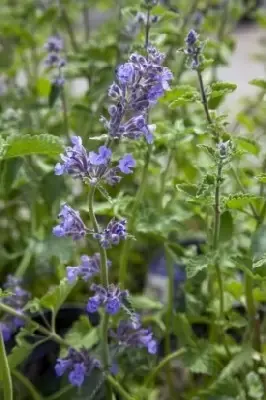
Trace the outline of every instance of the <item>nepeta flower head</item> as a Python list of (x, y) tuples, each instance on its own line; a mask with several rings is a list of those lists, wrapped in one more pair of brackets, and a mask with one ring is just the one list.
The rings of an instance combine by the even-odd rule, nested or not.
[(169, 81), (174, 77), (168, 68), (162, 66), (166, 55), (159, 52), (153, 47), (148, 47), (148, 58), (137, 53), (133, 53), (125, 64), (120, 65), (117, 69), (117, 83), (113, 83), (110, 88), (108, 93), (110, 97), (116, 101), (116, 105), (109, 107), (110, 120), (103, 119), (105, 125), (108, 130), (111, 137), (126, 137), (132, 139), (137, 139), (144, 136), (149, 143), (152, 142), (153, 138), (145, 122), (146, 129), (136, 126), (136, 121), (141, 120), (146, 121), (146, 114), (148, 109), (153, 106), (169, 87)]
[(122, 220), (118, 220), (112, 219), (108, 224), (106, 228), (103, 232), (94, 234), (94, 238), (99, 240), (100, 245), (104, 248), (109, 248), (113, 246), (111, 245), (115, 245), (119, 244), (120, 240), (122, 240), (126, 239), (127, 235), (126, 226), (126, 220), (124, 219)]
[(71, 141), (72, 143), (72, 147), (68, 146), (65, 151), (65, 153), (60, 156), (63, 163), (57, 163), (55, 167), (55, 174), (57, 175), (68, 174), (74, 177), (85, 177), (89, 173), (90, 163), (88, 155), (86, 150), (82, 144), (82, 139), (78, 136), (72, 136)]
[(51, 68), (55, 68), (57, 69), (57, 73), (55, 77), (53, 78), (52, 83), (57, 86), (62, 86), (64, 83), (64, 79), (62, 73), (62, 67), (66, 66), (66, 61), (62, 58), (60, 54), (63, 49), (63, 43), (62, 39), (58, 36), (51, 36), (47, 41), (47, 42), (44, 46), (48, 53), (48, 54), (44, 62), (46, 66)]
[(192, 29), (191, 29), (188, 34), (185, 40), (186, 43), (188, 47), (189, 47), (193, 46), (196, 42), (198, 38), (198, 34)]
[(89, 160), (91, 164), (96, 166), (105, 165), (110, 161), (112, 154), (112, 153), (111, 149), (110, 149), (105, 146), (100, 146), (98, 152), (99, 153), (91, 152), (89, 154)]
[(81, 349), (80, 351), (70, 348), (67, 355), (65, 358), (58, 358), (56, 363), (55, 370), (57, 376), (61, 376), (68, 372), (68, 379), (71, 385), (79, 387), (82, 385), (86, 377), (90, 375), (93, 369), (98, 368), (101, 366), (99, 361), (91, 357), (86, 349)]
[(22, 281), (20, 278), (15, 277), (11, 275), (8, 275), (6, 283), (2, 287), (7, 290), (11, 293), (0, 300), (5, 304), (11, 307), (17, 311), (17, 313), (21, 314), (21, 318), (17, 317), (13, 317), (9, 315), (4, 316), (2, 321), (0, 324), (0, 329), (2, 333), (4, 341), (8, 341), (11, 337), (12, 333), (23, 326), (24, 326), (23, 311), (24, 306), (26, 305), (31, 296), (29, 292), (25, 290), (21, 287)]
[[(82, 255), (81, 257), (81, 261), (80, 265), (74, 267), (70, 266), (66, 267), (68, 281), (69, 283), (73, 283), (78, 277), (80, 277), (85, 281), (87, 281), (100, 272), (100, 253), (96, 253), (92, 256)], [(108, 259), (107, 262), (108, 267), (110, 267), (111, 263)]]
[(60, 212), (58, 216), (61, 219), (60, 224), (53, 228), (53, 234), (58, 237), (69, 237), (69, 236), (73, 238), (73, 240), (77, 240), (83, 238), (86, 234), (88, 230), (87, 229), (80, 216), (79, 212), (74, 210), (65, 203), (61, 208)]
[(132, 156), (131, 154), (125, 154), (123, 158), (119, 160), (119, 169), (125, 174), (129, 174), (133, 173), (132, 169), (130, 168), (134, 168), (136, 166), (136, 162)]
[(95, 292), (95, 295), (90, 298), (87, 304), (87, 309), (88, 313), (93, 313), (97, 311), (101, 306), (105, 307), (105, 310), (108, 314), (113, 315), (119, 312), (124, 300), (128, 297), (128, 292), (124, 290), (122, 291), (116, 286), (112, 284), (105, 288), (101, 285), (91, 284), (91, 290)]
[(186, 46), (186, 47), (183, 52), (191, 58), (191, 62), (190, 66), (192, 69), (196, 69), (199, 67), (200, 63), (200, 55), (202, 48), (202, 44), (198, 43), (198, 39), (199, 35), (192, 29), (193, 30), (190, 30), (185, 40)]
[(119, 325), (115, 333), (112, 329), (110, 332), (111, 337), (115, 339), (118, 343), (118, 345), (128, 347), (142, 348), (146, 348), (150, 354), (155, 354), (157, 351), (157, 343), (153, 336), (153, 335), (150, 329), (141, 328), (140, 324), (135, 323), (130, 320), (128, 321), (120, 321)]
[(58, 53), (63, 49), (63, 43), (62, 39), (58, 36), (50, 36), (52, 37), (48, 38), (46, 45), (45, 43), (45, 48), (49, 53), (53, 52)]

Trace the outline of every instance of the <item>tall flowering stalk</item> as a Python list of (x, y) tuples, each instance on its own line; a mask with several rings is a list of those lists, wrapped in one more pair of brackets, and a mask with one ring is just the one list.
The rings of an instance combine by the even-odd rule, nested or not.
[[(118, 346), (144, 348), (151, 354), (156, 353), (156, 342), (150, 329), (141, 328), (140, 318), (133, 312), (126, 313), (128, 320), (121, 321), (116, 332), (109, 329), (111, 317), (127, 308), (126, 304), (129, 294), (127, 290), (122, 290), (116, 285), (109, 282), (109, 269), (111, 264), (107, 257), (107, 249), (117, 245), (128, 238), (127, 220), (112, 219), (105, 228), (99, 225), (94, 210), (94, 197), (97, 190), (101, 191), (102, 185), (114, 185), (119, 183), (123, 175), (131, 174), (137, 163), (131, 154), (127, 153), (115, 164), (112, 159), (117, 144), (124, 139), (137, 140), (143, 138), (150, 144), (153, 140), (153, 132), (154, 126), (149, 125), (146, 119), (147, 110), (153, 106), (168, 88), (168, 81), (172, 79), (172, 73), (163, 64), (165, 56), (153, 47), (148, 46), (146, 57), (137, 53), (132, 54), (126, 63), (118, 67), (116, 80), (110, 87), (108, 93), (112, 103), (108, 108), (109, 118), (100, 118), (109, 134), (105, 143), (99, 147), (97, 151), (87, 151), (83, 145), (81, 137), (75, 136), (71, 138), (72, 146), (67, 147), (61, 157), (61, 161), (55, 165), (55, 175), (61, 175), (66, 174), (81, 180), (90, 187), (89, 198), (89, 214), (91, 226), (86, 226), (78, 211), (63, 203), (59, 216), (60, 222), (53, 230), (54, 235), (61, 237), (67, 236), (75, 240), (79, 240), (89, 235), (98, 243), (98, 253), (92, 256), (82, 255), (80, 266), (68, 266), (66, 272), (68, 281), (71, 283), (78, 279), (82, 279), (87, 282), (96, 275), (100, 275), (101, 284), (92, 283), (90, 287), (94, 293), (87, 302), (87, 312), (92, 313), (102, 309), (103, 315), (101, 326), (101, 336), (102, 352), (101, 361), (95, 360), (86, 352), (76, 352), (71, 348), (66, 358), (57, 360), (56, 373), (60, 376), (67, 372), (70, 383), (75, 386), (81, 386), (85, 378), (96, 367), (102, 369), (104, 374), (108, 374), (114, 361), (110, 357), (108, 340), (114, 340)], [(112, 400), (112, 389), (107, 380), (106, 393), (106, 398)]]
[[(144, 92), (143, 96), (146, 101), (143, 105), (142, 114), (142, 121), (148, 129), (145, 134), (147, 141), (147, 148), (144, 166), (142, 171), (141, 180), (134, 204), (131, 211), (131, 216), (128, 225), (130, 230), (134, 229), (136, 214), (141, 201), (147, 180), (153, 140), (152, 131), (155, 127), (155, 125), (148, 125), (149, 115), (149, 110), (156, 104), (158, 99), (163, 95), (165, 91), (169, 89), (169, 82), (173, 77), (172, 72), (167, 67), (163, 67), (163, 63), (165, 59), (165, 54), (155, 55), (155, 51), (151, 51), (149, 40), (150, 28), (152, 20), (151, 15), (151, 9), (159, 2), (156, 0), (145, 0), (147, 11), (145, 35), (145, 41), (144, 46), (147, 52), (147, 61), (145, 74), (147, 78), (141, 82), (140, 79), (139, 84), (143, 86)], [(130, 249), (130, 245), (128, 241), (123, 246), (120, 259), (119, 280), (122, 287), (124, 286), (126, 282), (128, 258)], [(152, 87), (149, 86), (152, 81)]]

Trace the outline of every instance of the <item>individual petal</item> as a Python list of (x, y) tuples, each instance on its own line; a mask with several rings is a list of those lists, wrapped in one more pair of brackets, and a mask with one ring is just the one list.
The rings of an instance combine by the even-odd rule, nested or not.
[(131, 154), (127, 154), (121, 159), (120, 159), (119, 163), (119, 167), (120, 171), (124, 173), (125, 174), (130, 174), (133, 172), (131, 168), (133, 168), (136, 166), (136, 162), (134, 158), (133, 158)]
[(97, 312), (97, 311), (101, 304), (101, 300), (100, 299), (97, 295), (90, 298), (87, 304), (87, 308), (86, 308), (88, 313), (93, 313)]
[(69, 378), (69, 382), (74, 386), (80, 387), (83, 383), (85, 378), (86, 368), (84, 364), (82, 363), (76, 363), (74, 366), (73, 370), (69, 373), (68, 378)]
[(112, 153), (111, 149), (110, 149), (105, 146), (100, 146), (98, 152), (99, 153), (91, 152), (89, 154), (89, 160), (91, 164), (96, 166), (109, 164), (108, 163), (112, 155)]

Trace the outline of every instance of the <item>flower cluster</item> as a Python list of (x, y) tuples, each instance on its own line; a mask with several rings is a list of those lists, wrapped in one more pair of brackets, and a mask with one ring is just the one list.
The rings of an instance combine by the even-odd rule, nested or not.
[(193, 69), (197, 69), (199, 67), (200, 63), (200, 56), (202, 49), (202, 45), (198, 42), (198, 38), (199, 36), (193, 29), (191, 30), (190, 30), (186, 38), (185, 37), (186, 48), (184, 49), (184, 53), (191, 58), (191, 63), (190, 67)]
[(53, 228), (53, 234), (58, 237), (71, 237), (75, 240), (78, 240), (84, 237), (88, 231), (88, 230), (82, 220), (78, 211), (76, 211), (66, 204), (64, 204), (61, 208), (60, 212), (58, 216), (60, 220), (60, 224)]
[(86, 349), (81, 349), (80, 351), (70, 348), (66, 357), (64, 358), (58, 358), (56, 364), (55, 369), (57, 376), (63, 376), (67, 371), (68, 375), (68, 379), (70, 383), (74, 386), (80, 387), (84, 381), (85, 377), (90, 375), (93, 369), (100, 368), (100, 362), (97, 360), (91, 357)]
[(119, 220), (112, 219), (108, 224), (106, 228), (103, 232), (94, 234), (94, 238), (99, 240), (100, 245), (104, 248), (106, 249), (111, 247), (114, 245), (118, 245), (120, 241), (126, 239), (127, 235), (126, 226), (127, 221), (124, 219), (119, 221)]
[(118, 344), (127, 347), (142, 348), (146, 348), (150, 354), (155, 354), (157, 350), (157, 342), (154, 340), (153, 335), (150, 329), (145, 329), (141, 328), (141, 325), (139, 321), (134, 321), (128, 320), (130, 321), (120, 321), (119, 325), (116, 332), (110, 329), (110, 336), (117, 341)]
[(111, 315), (118, 313), (122, 305), (124, 300), (128, 297), (128, 291), (124, 290), (122, 291), (116, 286), (112, 284), (107, 287), (109, 288), (105, 288), (101, 285), (93, 284), (91, 286), (91, 290), (95, 292), (94, 296), (90, 298), (87, 304), (87, 312), (92, 313), (97, 312), (100, 306), (104, 306), (107, 313)]
[(152, 133), (154, 129), (154, 125), (148, 125), (146, 121), (146, 115), (149, 108), (154, 105), (169, 87), (168, 81), (173, 78), (171, 71), (162, 65), (166, 56), (152, 47), (147, 48), (148, 53), (147, 58), (134, 52), (130, 57), (128, 62), (118, 67), (117, 72), (117, 81), (110, 86), (108, 94), (113, 99), (115, 103), (110, 106), (108, 111), (110, 116), (109, 120), (102, 118), (111, 138), (118, 138), (123, 137), (131, 139), (137, 139), (144, 136), (149, 144), (153, 141), (153, 137)]
[[(113, 146), (116, 142), (115, 139), (125, 138), (136, 139), (144, 136), (149, 144), (153, 139), (152, 131), (155, 128), (147, 123), (147, 112), (169, 88), (168, 82), (172, 79), (172, 74), (169, 69), (163, 66), (165, 56), (152, 47), (147, 47), (148, 57), (133, 53), (128, 62), (120, 66), (117, 70), (117, 82), (113, 83), (109, 89), (109, 96), (115, 101), (109, 108), (110, 120), (102, 118), (108, 131), (108, 139), (105, 144), (99, 147), (97, 151), (87, 151), (83, 145), (81, 137), (72, 136), (72, 146), (67, 147), (65, 151), (61, 156), (61, 162), (55, 165), (55, 175), (67, 174), (75, 178), (79, 178), (94, 187), (90, 193), (90, 214), (94, 213), (91, 206), (95, 188), (99, 187), (102, 182), (113, 185), (119, 182), (121, 178), (120, 173), (131, 174), (136, 163), (131, 154), (125, 154), (114, 166), (112, 162)], [(80, 266), (67, 266), (66, 271), (68, 282), (73, 283), (79, 277), (86, 281), (103, 271), (102, 277), (108, 275), (109, 260), (101, 265), (101, 258), (106, 259), (105, 251), (128, 237), (125, 218), (120, 220), (113, 218), (102, 231), (98, 227), (97, 222), (93, 224), (94, 230), (89, 230), (81, 219), (79, 212), (64, 204), (59, 213), (60, 223), (53, 230), (54, 235), (60, 237), (69, 236), (76, 240), (83, 238), (86, 234), (90, 234), (99, 244), (102, 257), (97, 253), (90, 257), (86, 255), (81, 256)], [(92, 284), (91, 289), (95, 294), (89, 298), (86, 309), (88, 313), (96, 313), (101, 306), (111, 316), (116, 314), (122, 309), (127, 310), (129, 292), (125, 290), (120, 290), (118, 286), (107, 283), (108, 279), (103, 278), (101, 284)], [(125, 347), (131, 346), (139, 348), (146, 348), (150, 354), (154, 354), (156, 350), (156, 343), (150, 330), (142, 328), (138, 319), (130, 311), (130, 321), (122, 321), (116, 333), (112, 332), (111, 336)], [(92, 360), (86, 351), (78, 352), (71, 349), (66, 358), (58, 359), (56, 366), (56, 372), (59, 377), (67, 371), (70, 383), (75, 386), (80, 386), (95, 366), (100, 367), (98, 361)], [(109, 366), (103, 365), (104, 370)], [(103, 324), (104, 330), (108, 328)]]
[[(16, 310), (19, 313), (23, 314), (23, 308), (26, 304), (30, 298), (30, 293), (25, 290), (21, 287), (22, 280), (13, 276), (9, 275), (6, 282), (3, 287), (11, 294), (2, 298), (2, 302)], [(24, 325), (24, 320), (20, 318), (7, 315), (3, 319), (0, 323), (0, 329), (2, 333), (4, 341), (8, 341), (10, 339), (13, 332)]]
[(135, 167), (136, 163), (131, 154), (124, 155), (119, 161), (118, 166), (113, 167), (111, 164), (112, 150), (104, 145), (99, 147), (98, 152), (92, 151), (88, 153), (82, 143), (82, 139), (77, 136), (73, 136), (71, 139), (73, 147), (67, 147), (64, 154), (61, 155), (62, 163), (57, 163), (55, 167), (55, 174), (58, 175), (67, 174), (77, 178), (88, 179), (91, 184), (95, 184), (100, 180), (112, 185), (119, 182), (121, 178), (118, 173), (130, 174), (134, 171), (131, 169)]
[[(85, 281), (87, 281), (96, 275), (99, 274), (100, 270), (100, 253), (96, 253), (92, 256), (82, 255), (81, 257), (81, 261), (80, 265), (76, 266), (69, 266), (66, 268), (68, 281), (69, 283), (73, 283), (78, 277), (80, 277)], [(107, 259), (107, 266), (109, 267), (111, 266), (111, 262)]]
[(44, 46), (48, 53), (48, 54), (45, 60), (45, 65), (50, 68), (56, 68), (58, 73), (57, 74), (53, 80), (53, 84), (57, 86), (62, 86), (64, 83), (64, 78), (62, 72), (62, 68), (66, 65), (66, 61), (62, 58), (60, 53), (62, 52), (63, 48), (63, 42), (61, 38), (57, 36), (51, 36), (47, 41), (47, 42)]

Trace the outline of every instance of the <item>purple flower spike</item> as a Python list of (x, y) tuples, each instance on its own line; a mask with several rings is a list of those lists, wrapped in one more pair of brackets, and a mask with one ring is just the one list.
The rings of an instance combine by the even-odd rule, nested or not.
[(156, 354), (157, 350), (157, 342), (153, 339), (153, 335), (150, 329), (141, 328), (140, 324), (136, 323), (130, 320), (131, 321), (120, 321), (119, 325), (116, 332), (110, 330), (110, 336), (116, 340), (120, 346), (123, 345), (126, 347), (145, 348), (151, 354)]
[(185, 40), (186, 43), (188, 47), (189, 47), (193, 46), (196, 42), (198, 38), (198, 34), (192, 29), (193, 30), (190, 30)]
[(125, 174), (130, 174), (133, 172), (131, 168), (133, 168), (136, 166), (136, 162), (132, 156), (131, 154), (126, 154), (119, 162), (119, 167), (120, 171), (124, 173)]
[(2, 335), (4, 342), (5, 342), (9, 341), (12, 335), (12, 330), (8, 323), (0, 322), (0, 331), (2, 334)]
[(70, 384), (76, 387), (80, 387), (83, 383), (86, 377), (90, 375), (93, 369), (101, 367), (100, 362), (90, 356), (88, 351), (83, 348), (80, 351), (70, 348), (66, 357), (57, 359), (57, 363), (55, 369), (56, 375), (60, 377), (66, 373), (68, 373), (68, 377)]
[(62, 51), (63, 47), (63, 42), (61, 38), (57, 36), (51, 36), (47, 41), (46, 45), (45, 43), (45, 48), (49, 53), (52, 52), (58, 53), (58, 52)]
[(128, 296), (128, 291), (122, 291), (116, 286), (112, 284), (105, 288), (101, 285), (91, 284), (91, 290), (95, 292), (95, 295), (89, 299), (87, 306), (87, 311), (90, 313), (96, 312), (100, 306), (105, 307), (105, 310), (108, 314), (113, 315), (119, 312), (123, 302)]
[(89, 160), (91, 164), (96, 166), (103, 165), (107, 165), (112, 155), (112, 153), (111, 149), (110, 149), (105, 146), (100, 146), (99, 149), (98, 154), (94, 152), (90, 152), (89, 155)]
[(72, 136), (71, 141), (73, 146), (66, 147), (65, 153), (61, 155), (62, 163), (57, 163), (55, 167), (55, 175), (61, 175), (65, 173), (70, 175), (74, 177), (74, 178), (78, 177), (82, 178), (88, 176), (89, 174), (90, 163), (88, 157), (86, 149), (83, 146), (81, 137), (77, 136)]
[(87, 228), (80, 217), (79, 213), (67, 205), (65, 203), (61, 208), (59, 215), (59, 217), (61, 220), (60, 224), (53, 228), (53, 234), (58, 237), (72, 237), (74, 241), (83, 238), (86, 234)]
[(106, 229), (102, 232), (100, 233), (94, 234), (94, 238), (99, 240), (100, 244), (103, 248), (109, 248), (113, 246), (111, 245), (118, 245), (121, 240), (125, 240), (127, 236), (126, 225), (126, 220), (118, 220), (112, 219), (108, 224)]

